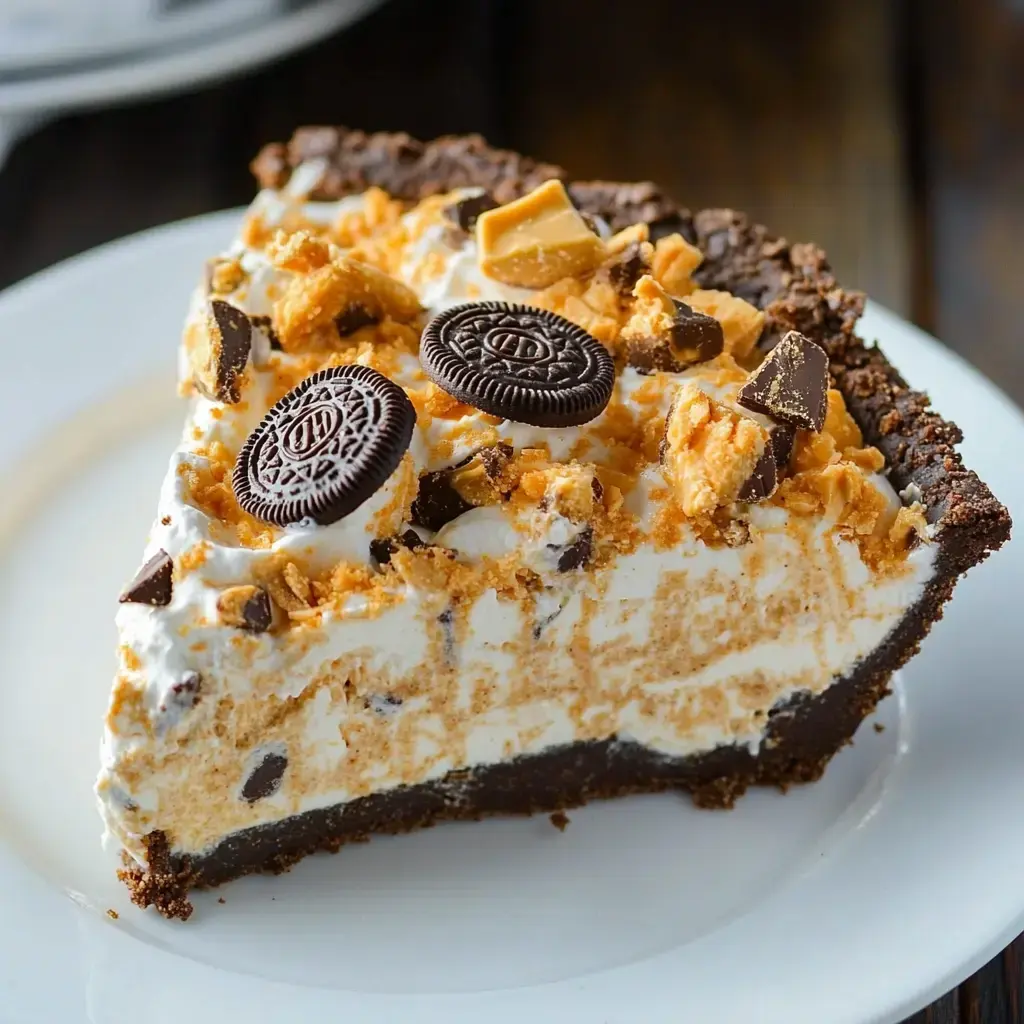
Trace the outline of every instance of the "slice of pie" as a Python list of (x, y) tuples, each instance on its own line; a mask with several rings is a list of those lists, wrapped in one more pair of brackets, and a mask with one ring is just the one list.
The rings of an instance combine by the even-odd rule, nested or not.
[(561, 810), (598, 797), (683, 788), (703, 807), (728, 807), (749, 785), (814, 781), (887, 690), (891, 674), (914, 653), (962, 574), (1008, 538), (1009, 515), (954, 450), (961, 434), (854, 332), (863, 297), (841, 290), (815, 245), (789, 245), (728, 209), (687, 213), (649, 183), (570, 182), (561, 168), (490, 148), (474, 136), (422, 144), (405, 136), (312, 127), (262, 152), (253, 166), (262, 187), (232, 248), (209, 262), (185, 324), (180, 376), (192, 408), (166, 477), (142, 569), (120, 598), (120, 664), (107, 717), (97, 794), (108, 832), (125, 851), (123, 877), (138, 905), (186, 919), (189, 891), (258, 871), (282, 871), (311, 852), (460, 817)]

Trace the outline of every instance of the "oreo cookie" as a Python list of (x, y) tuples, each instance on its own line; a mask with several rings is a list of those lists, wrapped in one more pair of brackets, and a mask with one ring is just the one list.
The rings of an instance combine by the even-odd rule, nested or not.
[(445, 310), (430, 321), (422, 335), (420, 357), (424, 370), (436, 385), (456, 399), (503, 419), (544, 427), (563, 427), (583, 424), (599, 415), (608, 404), (614, 387), (615, 373), (613, 360), (602, 344), (572, 322), (551, 312), (517, 304), (481, 302), (461, 305)]
[(272, 407), (246, 441), (236, 461), (233, 476), (234, 491), (241, 507), (253, 517), (282, 526), (308, 519), (325, 526), (353, 512), (385, 483), (399, 464), (411, 440), (416, 417), (414, 408), (403, 390), (374, 369), (359, 364), (323, 369), (306, 379)]

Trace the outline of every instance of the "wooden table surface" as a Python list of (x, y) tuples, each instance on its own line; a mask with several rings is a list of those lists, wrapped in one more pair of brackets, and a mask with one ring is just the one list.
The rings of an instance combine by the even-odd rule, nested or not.
[[(247, 202), (252, 192), (246, 164), (262, 142), (286, 137), (296, 123), (339, 123), (431, 134), (479, 130), (495, 141), (562, 163), (577, 177), (655, 178), (690, 206), (731, 205), (749, 212), (791, 239), (814, 239), (828, 250), (840, 278), (939, 335), (1019, 401), (1024, 400), (1024, 322), (1016, 306), (1024, 287), (1024, 4), (1019, 0), (736, 0), (718, 5), (649, 0), (642, 6), (606, 0), (393, 0), (353, 29), (273, 67), (199, 92), (57, 119), (20, 144), (0, 174), (0, 286), (109, 239), (179, 218)], [(911, 1019), (916, 1024), (1024, 1024), (1024, 939), (1020, 939), (960, 987)]]

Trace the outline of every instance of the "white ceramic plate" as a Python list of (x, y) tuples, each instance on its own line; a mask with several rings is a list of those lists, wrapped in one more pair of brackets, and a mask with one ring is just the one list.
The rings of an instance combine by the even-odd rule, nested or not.
[[(198, 898), (196, 916), (184, 926), (132, 908), (101, 846), (91, 792), (100, 727), (112, 669), (114, 595), (135, 567), (183, 411), (171, 395), (175, 349), (186, 300), (204, 259), (230, 239), (237, 214), (219, 214), (140, 235), (57, 267), (0, 296), (0, 766), (0, 1020), (106, 1024), (213, 1022), (398, 1021), (420, 1024), (670, 1024), (682, 1021), (811, 1024), (897, 1020), (960, 981), (1024, 927), (1024, 823), (1020, 793), (1024, 756), (1019, 617), (1024, 548), (1015, 543), (973, 573), (880, 714), (834, 762), (822, 783), (789, 793), (753, 792), (731, 813), (701, 812), (676, 795), (628, 799), (575, 811), (564, 835), (542, 818), (447, 826), (311, 858), (281, 878), (250, 878)], [(959, 359), (891, 315), (875, 307), (863, 325), (966, 431), (965, 455), (1013, 510), (1024, 510), (1020, 465), (1024, 420), (1010, 402)]]
[(194, 88), (296, 50), (353, 21), (380, 4), (383, 0), (298, 0), (291, 9), (269, 18), (254, 18), (227, 32), (212, 33), (200, 43), (144, 52), (130, 59), (62, 69), (54, 74), (0, 82), (0, 116), (50, 109), (62, 110), (118, 102), (180, 88)]

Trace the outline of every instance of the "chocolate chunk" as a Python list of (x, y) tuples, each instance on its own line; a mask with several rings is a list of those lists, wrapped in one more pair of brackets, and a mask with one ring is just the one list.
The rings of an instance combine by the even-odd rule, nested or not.
[(737, 495), (737, 500), (741, 502), (755, 503), (764, 500), (773, 494), (777, 486), (778, 481), (776, 461), (770, 442), (754, 467), (749, 478), (741, 487)]
[(282, 347), (279, 339), (273, 326), (272, 318), (268, 315), (250, 316), (250, 321), (254, 329), (260, 330), (267, 336), (271, 349), (277, 351), (281, 351)]
[(459, 400), (504, 419), (545, 427), (561, 427), (586, 423), (601, 413), (611, 398), (615, 377), (614, 364), (606, 348), (575, 323), (550, 312), (516, 304), (484, 302), (460, 305), (438, 314), (427, 326), (422, 337), (420, 355), (425, 372), (440, 388)]
[(217, 604), (221, 619), (225, 624), (257, 633), (265, 632), (272, 625), (273, 615), (271, 600), (267, 591), (255, 585), (247, 584), (228, 588), (222, 592), (218, 599)]
[(420, 477), (417, 496), (412, 505), (411, 520), (414, 524), (435, 532), (439, 530), (445, 525), (475, 506), (465, 500), (453, 486), (451, 470), (427, 472)]
[(173, 562), (169, 555), (161, 549), (146, 562), (133, 580), (122, 593), (119, 599), (119, 603), (137, 603), (155, 606), (165, 606), (171, 603), (173, 588)]
[(287, 757), (277, 752), (268, 752), (248, 777), (242, 789), (241, 796), (245, 801), (252, 803), (272, 795), (278, 790), (288, 763)]
[(353, 304), (335, 318), (335, 325), (340, 337), (344, 338), (349, 336), (364, 327), (373, 325), (379, 322), (379, 318), (361, 304)]
[(675, 309), (669, 329), (652, 336), (628, 337), (626, 347), (627, 361), (630, 366), (645, 371), (681, 372), (697, 364), (712, 359), (721, 353), (724, 347), (724, 335), (722, 325), (716, 318), (694, 310), (682, 301), (672, 299)]
[(558, 560), (557, 567), (559, 572), (568, 572), (585, 566), (591, 558), (593, 534), (592, 528), (588, 526), (583, 529), (573, 542), (562, 550)]
[(644, 274), (649, 272), (649, 265), (639, 242), (632, 242), (616, 255), (615, 259), (605, 267), (605, 272), (609, 281), (620, 295), (630, 295), (637, 282)]
[(740, 391), (737, 401), (745, 407), (770, 416), (775, 420), (810, 430), (821, 431), (825, 420), (829, 379), (828, 356), (823, 350), (798, 332), (790, 331), (769, 354)]
[(256, 518), (282, 526), (308, 518), (325, 526), (351, 513), (376, 492), (396, 470), (411, 440), (416, 417), (414, 408), (402, 389), (370, 367), (356, 364), (324, 369), (310, 376), (272, 407), (244, 444), (236, 462), (233, 477), (234, 491), (241, 507)]
[(499, 204), (489, 192), (483, 192), (481, 194), (457, 200), (444, 208), (443, 213), (444, 217), (460, 230), (469, 234), (474, 230), (477, 218), (486, 211), (496, 208)]
[(764, 452), (752, 470), (751, 475), (741, 488), (737, 496), (737, 501), (754, 503), (764, 500), (774, 493), (788, 465), (795, 439), (795, 428), (788, 424), (778, 424), (771, 428)]
[(424, 543), (416, 532), (410, 529), (397, 536), (385, 538), (376, 538), (370, 542), (369, 548), (371, 556), (379, 566), (389, 564), (394, 553), (400, 549), (414, 550), (424, 546)]
[(261, 633), (269, 629), (272, 623), (273, 617), (271, 602), (268, 592), (261, 588), (254, 588), (255, 592), (241, 607), (242, 627), (252, 632)]
[(671, 329), (672, 346), (676, 360), (686, 367), (710, 360), (720, 354), (724, 347), (724, 335), (721, 323), (713, 317), (693, 309), (683, 302), (675, 300), (676, 310)]
[(241, 379), (251, 351), (252, 324), (245, 313), (223, 300), (213, 298), (207, 306), (207, 350), (199, 356), (199, 365), (193, 376), (194, 383), (201, 393), (212, 400), (230, 404), (239, 403), (241, 396)]
[(788, 466), (795, 441), (796, 431), (794, 427), (788, 424), (777, 424), (769, 431), (769, 439), (779, 476), (783, 473)]

